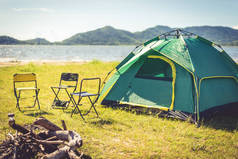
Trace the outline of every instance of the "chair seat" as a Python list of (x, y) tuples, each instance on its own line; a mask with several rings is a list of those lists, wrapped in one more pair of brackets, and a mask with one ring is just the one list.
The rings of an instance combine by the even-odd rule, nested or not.
[(72, 95), (81, 96), (81, 97), (92, 96), (97, 96), (99, 94), (94, 94), (86, 92), (75, 92), (77, 93), (72, 93)]
[(62, 85), (60, 86), (55, 86), (50, 88), (71, 88), (76, 86), (66, 85)]
[(25, 87), (21, 88), (17, 88), (15, 89), (19, 91), (22, 90), (40, 90), (38, 88), (32, 87)]

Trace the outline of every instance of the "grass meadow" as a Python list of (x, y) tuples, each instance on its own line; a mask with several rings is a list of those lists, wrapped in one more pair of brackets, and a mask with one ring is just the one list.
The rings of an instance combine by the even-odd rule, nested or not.
[[(155, 115), (138, 114), (132, 111), (127, 111), (119, 109), (115, 109), (97, 104), (96, 107), (99, 114), (99, 119), (92, 111), (86, 118), (86, 123), (82, 119), (78, 113), (71, 118), (70, 114), (73, 108), (71, 107), (64, 111), (60, 109), (52, 109), (51, 106), (54, 96), (53, 92), (51, 91), (50, 86), (58, 86), (61, 72), (74, 72), (79, 74), (79, 79), (90, 77), (99, 77), (103, 79), (112, 68), (118, 64), (118, 62), (107, 62), (94, 61), (80, 64), (77, 63), (57, 65), (49, 63), (43, 64), (36, 64), (32, 63), (21, 65), (0, 67), (0, 140), (4, 140), (8, 132), (15, 133), (8, 125), (8, 113), (15, 113), (15, 119), (18, 124), (23, 124), (32, 123), (40, 114), (60, 126), (61, 126), (61, 120), (65, 120), (68, 129), (74, 130), (82, 136), (83, 144), (79, 151), (91, 156), (93, 158), (110, 158), (114, 159), (135, 158), (170, 158), (231, 158), (238, 158), (238, 119), (234, 117), (216, 117), (206, 122), (202, 122), (200, 129), (188, 122), (172, 119), (160, 118)], [(41, 89), (39, 96), (41, 107), (40, 111), (36, 108), (23, 108), (21, 113), (16, 107), (16, 100), (13, 91), (13, 73), (24, 73), (26, 72), (33, 72), (37, 74), (38, 87)], [(89, 108), (90, 104), (87, 100), (83, 101), (84, 106), (79, 108), (83, 110)], [(30, 105), (31, 99), (24, 99), (22, 105)], [(88, 89), (93, 89), (96, 85), (88, 85)]]

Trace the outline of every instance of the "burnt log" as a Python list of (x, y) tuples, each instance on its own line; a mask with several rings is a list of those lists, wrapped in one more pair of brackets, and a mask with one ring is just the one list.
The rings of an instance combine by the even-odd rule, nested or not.
[[(25, 127), (15, 123), (14, 114), (8, 114), (9, 118), (9, 126), (16, 130), (16, 135), (8, 134), (9, 138), (10, 137), (8, 145), (0, 145), (0, 159), (5, 158), (32, 158), (53, 159), (68, 158), (73, 159), (77, 159), (82, 158), (83, 154), (80, 153), (76, 150), (81, 147), (83, 143), (81, 137), (78, 133), (74, 131), (68, 130), (64, 121), (61, 121), (63, 129), (46, 119), (42, 117), (38, 119), (32, 124)], [(33, 132), (37, 129), (41, 131)]]
[(40, 117), (40, 118), (36, 120), (33, 124), (35, 125), (39, 125), (43, 127), (48, 130), (53, 131), (62, 130), (62, 129), (53, 123), (46, 119), (42, 117)]
[[(74, 158), (76, 159), (80, 157), (76, 155), (73, 151), (82, 146), (82, 141), (81, 136), (77, 133), (73, 131), (69, 131), (61, 130), (63, 131), (59, 131), (49, 132), (50, 135), (55, 136), (59, 139), (61, 140), (68, 141), (68, 144), (67, 144), (63, 147), (53, 152), (42, 157), (42, 159), (55, 159), (66, 158), (67, 156), (71, 156), (70, 158)], [(77, 156), (77, 158), (75, 157), (72, 156), (76, 156)]]

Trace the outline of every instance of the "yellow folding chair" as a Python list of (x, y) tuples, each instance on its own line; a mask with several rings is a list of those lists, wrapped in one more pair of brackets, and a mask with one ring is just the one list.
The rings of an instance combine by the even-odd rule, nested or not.
[[(33, 98), (35, 97), (33, 106), (29, 106), (32, 108), (35, 107), (36, 103), (37, 103), (39, 110), (40, 108), (40, 106), (38, 97), (40, 89), (36, 87), (38, 86), (37, 85), (36, 74), (32, 73), (28, 73), (24, 74), (14, 74), (13, 76), (14, 90), (14, 94), (17, 101), (16, 106), (20, 111), (20, 106), (21, 92), (24, 91), (30, 91), (30, 90), (34, 92), (35, 96), (33, 96)], [(27, 84), (27, 88), (26, 86)], [(19, 87), (20, 86), (22, 87)], [(30, 86), (32, 87), (29, 87)]]

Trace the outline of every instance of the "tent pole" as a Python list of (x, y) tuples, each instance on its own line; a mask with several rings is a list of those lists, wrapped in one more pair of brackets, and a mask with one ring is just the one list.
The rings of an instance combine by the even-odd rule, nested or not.
[[(108, 73), (101, 84), (100, 88), (102, 89), (105, 84), (108, 77), (114, 70), (115, 68), (112, 69), (112, 70), (108, 72)], [(100, 89), (100, 91), (101, 91), (101, 90)]]
[[(196, 97), (196, 104), (195, 102), (196, 106), (196, 123), (197, 127), (200, 127), (200, 117), (199, 102), (199, 98), (200, 94), (199, 90), (197, 90)], [(199, 81), (198, 83), (199, 79), (196, 75), (195, 77), (195, 80), (197, 88), (199, 88)]]

